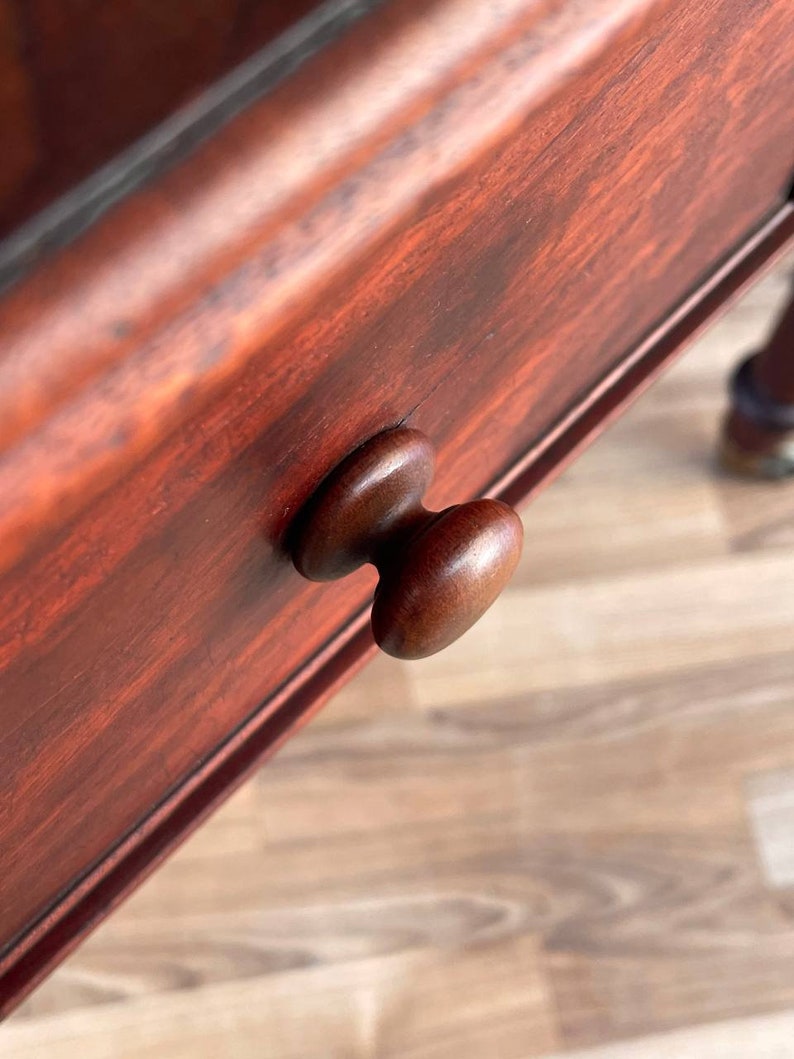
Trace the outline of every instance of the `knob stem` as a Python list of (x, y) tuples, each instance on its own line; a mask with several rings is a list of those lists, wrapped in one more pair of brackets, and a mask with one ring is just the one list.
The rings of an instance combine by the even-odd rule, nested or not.
[(478, 500), (437, 512), (427, 510), (421, 502), (434, 471), (434, 450), (427, 436), (413, 429), (401, 428), (379, 434), (354, 451), (323, 481), (298, 516), (292, 535), (292, 557), (297, 570), (310, 580), (323, 581), (341, 578), (367, 562), (375, 564), (380, 576), (373, 607), (372, 624), (376, 641), (386, 652), (401, 658), (422, 658), (444, 648), (469, 628), (493, 602), (519, 562), (523, 526), (514, 511), (497, 500)]

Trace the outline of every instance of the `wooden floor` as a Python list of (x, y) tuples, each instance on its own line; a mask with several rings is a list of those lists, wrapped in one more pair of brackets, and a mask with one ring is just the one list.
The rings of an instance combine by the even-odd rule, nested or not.
[(382, 657), (329, 706), (323, 715), (252, 781), (50, 979), (0, 1031), (2, 1059), (249, 1059), (524, 1059), (561, 1054), (596, 1059), (777, 1059), (794, 1056), (794, 488), (732, 481), (716, 472), (711, 454), (728, 367), (761, 336), (782, 296), (793, 259), (762, 283), (526, 513), (526, 556), (513, 587), (474, 632), (434, 660), (404, 664)]

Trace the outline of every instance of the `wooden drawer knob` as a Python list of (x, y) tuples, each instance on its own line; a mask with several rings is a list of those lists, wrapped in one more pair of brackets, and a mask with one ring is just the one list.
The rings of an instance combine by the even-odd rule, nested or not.
[(299, 514), (292, 535), (292, 558), (298, 571), (313, 582), (340, 579), (366, 562), (374, 563), (380, 576), (371, 615), (374, 639), (387, 654), (406, 659), (424, 658), (446, 647), (471, 627), (495, 600), (513, 574), (520, 555), (523, 533), (521, 521), (512, 509), (498, 500), (480, 499), (432, 513), (421, 502), (434, 473), (434, 450), (428, 438), (417, 430), (401, 428), (379, 434), (351, 454), (329, 474)]

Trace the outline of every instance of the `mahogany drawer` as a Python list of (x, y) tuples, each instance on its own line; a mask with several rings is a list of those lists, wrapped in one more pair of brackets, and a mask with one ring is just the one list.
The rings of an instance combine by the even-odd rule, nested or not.
[[(486, 491), (546, 453), (567, 422), (647, 347), (652, 334), (783, 206), (792, 169), (794, 74), (789, 0), (645, 0), (482, 4), (396, 0), (369, 13), (183, 159), (110, 209), (66, 247), (41, 259), (3, 298), (0, 372), (0, 554), (2, 585), (0, 704), (0, 943), (8, 997), (75, 938), (124, 886), (100, 889), (119, 870), (130, 883), (241, 773), (232, 755), (255, 757), (255, 737), (283, 711), (319, 698), (309, 683), (356, 623), (374, 582), (367, 570), (332, 585), (310, 586), (292, 568), (283, 543), (292, 517), (325, 473), (349, 450), (382, 428), (407, 421), (432, 437), (440, 454), (431, 501), (441, 505)], [(200, 804), (189, 801), (205, 781), (216, 785)]]

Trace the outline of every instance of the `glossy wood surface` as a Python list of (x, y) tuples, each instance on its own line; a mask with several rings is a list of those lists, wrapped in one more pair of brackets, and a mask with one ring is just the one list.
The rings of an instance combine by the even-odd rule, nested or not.
[(562, 1059), (788, 1059), (794, 1034), (794, 662), (792, 651), (794, 563), (794, 483), (762, 486), (718, 473), (710, 452), (724, 406), (725, 366), (762, 344), (794, 266), (789, 264), (761, 282), (524, 513), (528, 548), (500, 604), (458, 645), (420, 665), (379, 657), (340, 692), (307, 729), (238, 791), (188, 843), (41, 986), (2, 1028), (3, 1059), (264, 1059)]
[[(361, 613), (241, 725), (231, 738), (222, 743), (135, 828), (55, 903), (0, 963), (0, 1012), (10, 1010), (70, 951), (194, 829), (200, 825), (243, 779), (272, 755), (320, 710), (327, 699), (366, 662), (374, 647), (366, 626), (366, 612)], [(780, 210), (742, 250), (733, 255), (658, 328), (647, 337), (627, 360), (574, 408), (567, 417), (499, 480), (495, 489), (513, 505), (532, 496), (551, 481), (594, 437), (641, 393), (691, 337), (699, 331), (794, 238), (794, 208)]]
[(792, 129), (789, 3), (683, 2), (438, 3), (397, 0), (370, 15), (177, 168), (119, 206), (5, 297), (0, 308), (5, 345), (0, 360), (0, 541), (4, 799), (0, 808), (0, 845), (9, 851), (0, 885), (6, 1004), (136, 878), (263, 752), (295, 724), (321, 690), (297, 697), (307, 661), (322, 671), (326, 649), (359, 612), (373, 585), (365, 571), (333, 585), (309, 586), (292, 569), (283, 541), (292, 518), (327, 472), (367, 436), (406, 421), (438, 443), (439, 470), (428, 502), (437, 508), (485, 490), (531, 448), (534, 454), (598, 386), (603, 386), (691, 291), (779, 205), (790, 177)]
[[(236, 416), (265, 396), (273, 410), (301, 403), (304, 453), (333, 444), (318, 478), (364, 438), (420, 409), (435, 385), (454, 389), (449, 415), (473, 413), (483, 391), (508, 381), (519, 405), (488, 425), (493, 463), (505, 463), (572, 403), (591, 378), (602, 375), (775, 206), (789, 184), (791, 164), (790, 8), (778, 0), (750, 9), (734, 0), (693, 5), (561, 1), (549, 12), (520, 0), (471, 12), (468, 2), (448, 0), (417, 25), (410, 0), (377, 11), (227, 128), (189, 162), (119, 208), (65, 253), (59, 254), (0, 304), (6, 348), (0, 367), (0, 445), (18, 450), (0, 468), (5, 504), (0, 521), (0, 568), (15, 560), (214, 399), (231, 389)], [(316, 405), (346, 407), (354, 392), (369, 414), (317, 425)], [(383, 67), (403, 72), (384, 84)], [(692, 167), (708, 175), (693, 188)]]
[(509, 506), (495, 499), (474, 500), (433, 513), (421, 504), (433, 476), (435, 456), (430, 440), (418, 431), (401, 427), (368, 440), (333, 470), (310, 498), (288, 533), (293, 562), (300, 573), (311, 580), (328, 581), (343, 577), (369, 561), (379, 571), (371, 618), (374, 640), (387, 654), (404, 659), (425, 658), (445, 648), (466, 632), (495, 601), (513, 574), (520, 556), (523, 533), (520, 519)]
[[(4, 161), (0, 175), (0, 235), (6, 235), (107, 162), (178, 109), (195, 100), (200, 92), (319, 5), (319, 0), (292, 0), (288, 5), (267, 0), (105, 0), (100, 4), (77, 2), (65, 5), (55, 0), (1, 0), (0, 9), (0, 153)], [(343, 13), (348, 4), (338, 2), (323, 5)]]

